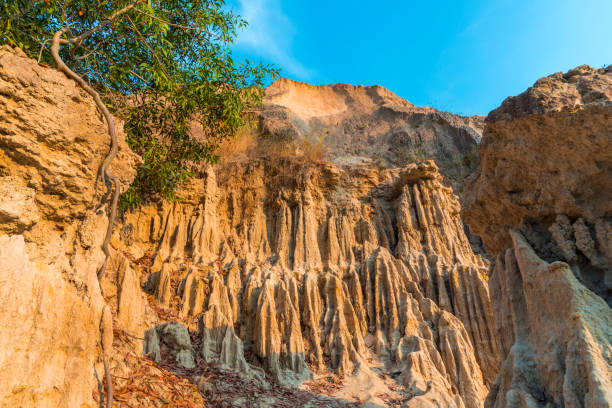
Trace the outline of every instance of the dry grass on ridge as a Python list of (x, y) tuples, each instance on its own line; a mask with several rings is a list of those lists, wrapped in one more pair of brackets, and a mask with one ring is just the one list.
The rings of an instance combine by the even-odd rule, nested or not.
[(318, 137), (316, 141), (312, 141), (307, 138), (300, 140), (271, 136), (262, 135), (255, 130), (241, 129), (234, 138), (225, 140), (217, 151), (220, 158), (220, 164), (228, 163), (238, 161), (265, 158), (276, 159), (289, 158), (300, 159), (306, 162), (312, 162), (317, 163), (326, 161), (328, 156), (327, 148), (323, 142), (325, 137)]

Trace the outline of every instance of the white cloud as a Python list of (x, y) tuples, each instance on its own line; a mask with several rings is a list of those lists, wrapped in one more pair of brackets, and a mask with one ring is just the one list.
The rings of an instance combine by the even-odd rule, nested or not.
[(292, 41), (296, 31), (288, 17), (282, 12), (280, 0), (238, 0), (238, 8), (237, 12), (248, 24), (247, 29), (239, 33), (235, 46), (240, 50), (256, 54), (271, 61), (285, 72), (303, 80), (308, 80), (314, 75), (314, 71), (306, 67), (292, 55)]

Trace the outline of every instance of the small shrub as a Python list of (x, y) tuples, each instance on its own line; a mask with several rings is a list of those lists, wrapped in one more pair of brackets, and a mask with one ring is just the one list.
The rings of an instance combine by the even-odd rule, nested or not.
[(328, 156), (328, 149), (323, 142), (328, 134), (322, 134), (316, 137), (310, 136), (297, 140), (294, 135), (278, 135), (262, 134), (252, 129), (245, 129), (240, 131), (236, 137), (222, 143), (217, 152), (220, 157), (220, 162), (223, 163), (231, 162), (242, 159), (254, 159), (266, 157), (274, 159), (289, 158), (299, 159), (311, 162), (321, 162), (326, 160)]
[(400, 166), (404, 166), (411, 163), (416, 163), (421, 162), (427, 159), (427, 156), (422, 146), (422, 143), (418, 143), (416, 147), (401, 147), (396, 150), (396, 160)]
[(372, 153), (371, 157), (372, 161), (373, 164), (380, 169), (386, 169), (387, 167), (385, 158), (379, 153)]
[(327, 149), (323, 142), (328, 134), (322, 134), (314, 140), (316, 141), (312, 141), (307, 137), (304, 138), (302, 144), (302, 156), (307, 160), (313, 162), (321, 162), (327, 159)]

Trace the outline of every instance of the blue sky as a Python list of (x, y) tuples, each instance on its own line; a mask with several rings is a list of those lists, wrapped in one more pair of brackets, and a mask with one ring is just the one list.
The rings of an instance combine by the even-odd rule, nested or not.
[(505, 97), (518, 94), (530, 86), (540, 77), (587, 63), (598, 68), (612, 63), (612, 0), (473, 0), (435, 1), (389, 0), (367, 1), (331, 0), (231, 0), (229, 6), (249, 22), (249, 27), (240, 34), (234, 47), (235, 57), (272, 63), (283, 70), (281, 76), (315, 84), (344, 83), (368, 85), (380, 84), (416, 105), (426, 105), (461, 114), (485, 114), (500, 105)]

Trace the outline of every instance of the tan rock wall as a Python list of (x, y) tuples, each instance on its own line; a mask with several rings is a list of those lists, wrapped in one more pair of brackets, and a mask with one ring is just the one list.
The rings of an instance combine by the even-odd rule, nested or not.
[[(371, 372), (374, 361), (390, 372), (400, 371), (413, 397), (410, 407), (428, 401), (468, 407), (480, 407), (497, 372), (501, 350), (491, 328), (493, 315), (485, 278), (486, 264), (470, 250), (459, 216), (459, 204), (449, 188), (443, 186), (433, 161), (396, 170), (380, 170), (369, 166), (341, 167), (326, 164), (310, 165), (292, 161), (265, 161), (236, 163), (208, 170), (203, 180), (194, 180), (183, 203), (148, 208), (126, 215), (125, 224), (133, 234), (117, 238), (138, 248), (134, 252), (154, 252), (153, 271), (158, 303), (166, 307), (177, 298), (182, 318), (194, 328), (197, 315), (204, 313), (199, 329), (206, 342), (201, 355), (209, 360), (214, 349), (223, 363), (252, 377), (256, 376), (245, 362), (245, 355), (255, 355), (249, 362), (263, 368), (281, 383), (294, 386), (312, 377), (314, 370), (331, 370), (345, 377)], [(176, 290), (171, 287), (172, 278), (181, 280)]]
[[(459, 204), (449, 188), (443, 186), (433, 161), (389, 171), (367, 166), (306, 165), (298, 160), (261, 160), (227, 163), (192, 181), (184, 190), (182, 203), (149, 206), (128, 215), (116, 226), (108, 272), (100, 286), (94, 273), (104, 260), (100, 247), (107, 221), (104, 208), (96, 209), (94, 182), (97, 169), (109, 147), (105, 127), (88, 96), (61, 74), (5, 47), (0, 50), (0, 290), (4, 333), (0, 359), (0, 406), (81, 407), (94, 406), (92, 391), (97, 390), (94, 369), (102, 376), (100, 326), (104, 307), (106, 321), (113, 317), (120, 336), (158, 338), (145, 344), (153, 353), (171, 350), (182, 367), (193, 368), (195, 361), (189, 332), (179, 324), (160, 324), (140, 288), (143, 281), (133, 261), (147, 253), (155, 255), (146, 287), (158, 308), (178, 308), (176, 316), (199, 334), (199, 356), (264, 382), (264, 371), (283, 384), (296, 386), (316, 373), (332, 371), (359, 385), (361, 380), (380, 385), (379, 370), (395, 375), (409, 391), (408, 408), (432, 404), (471, 408), (480, 407), (495, 377), (503, 346), (496, 340), (486, 278), (486, 264), (472, 252), (459, 217)], [(128, 150), (120, 136), (120, 153), (112, 168), (125, 187), (133, 177), (139, 159)], [(599, 257), (588, 240), (588, 220), (573, 227), (578, 251)], [(132, 367), (114, 355), (110, 366), (115, 374), (128, 378)], [(363, 398), (362, 390), (344, 390), (341, 398)], [(373, 390), (367, 397), (379, 402)], [(105, 333), (105, 343), (112, 341), (110, 333)], [(557, 235), (565, 237), (568, 231), (560, 229)]]
[(559, 73), (541, 79), (522, 94), (508, 99), (489, 115), (480, 150), (481, 165), (464, 196), (464, 217), (473, 232), (482, 236), (485, 247), (497, 257), (491, 268), (489, 286), (494, 305), (495, 335), (500, 341), (505, 361), (487, 399), (485, 407), (609, 407), (612, 403), (612, 309), (612, 259), (611, 255), (612, 185), (612, 67), (598, 69), (582, 66), (565, 74)]
[[(108, 136), (92, 101), (76, 84), (54, 69), (42, 66), (6, 46), (0, 49), (0, 319), (3, 331), (0, 342), (0, 407), (94, 407), (93, 391), (98, 390), (93, 368), (102, 378), (103, 370), (100, 360), (100, 323), (104, 301), (95, 273), (105, 258), (100, 248), (108, 221), (104, 211), (95, 211), (94, 182), (97, 169), (109, 147)], [(119, 158), (112, 166), (125, 187), (136, 173), (133, 167), (138, 160), (122, 142)]]

